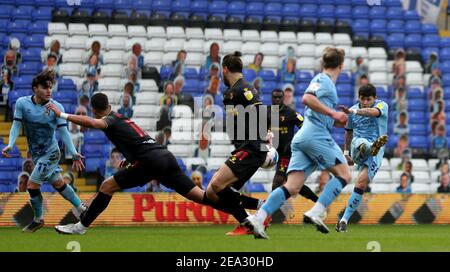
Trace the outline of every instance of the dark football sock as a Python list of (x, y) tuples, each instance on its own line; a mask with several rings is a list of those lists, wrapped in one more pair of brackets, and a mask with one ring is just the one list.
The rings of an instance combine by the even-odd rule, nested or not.
[(308, 199), (309, 199), (314, 202), (317, 202), (318, 198), (318, 197), (308, 186), (304, 185), (303, 185), (299, 193), (302, 196)]
[(82, 219), (81, 222), (83, 226), (88, 227), (89, 227), (94, 220), (106, 209), (109, 204), (109, 203), (113, 196), (105, 194), (99, 191), (97, 195), (90, 205), (85, 215)]
[(222, 190), (221, 191), (216, 193), (219, 198), (218, 204), (223, 207), (228, 207), (226, 208), (230, 211), (229, 213), (233, 215), (236, 219), (238, 222), (243, 223), (248, 215), (244, 208), (241, 204), (241, 202), (238, 196), (235, 191), (228, 187), (227, 187)]

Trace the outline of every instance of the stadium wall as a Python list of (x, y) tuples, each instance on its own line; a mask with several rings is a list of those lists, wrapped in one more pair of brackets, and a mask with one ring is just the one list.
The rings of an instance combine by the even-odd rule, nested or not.
[[(206, 206), (187, 201), (182, 196), (172, 193), (132, 194), (134, 193), (117, 193), (104, 213), (94, 222), (94, 226), (110, 225), (121, 226), (183, 225), (200, 224), (235, 224), (236, 222), (232, 216), (218, 211)], [(450, 195), (438, 194), (429, 195), (421, 194), (402, 195), (398, 194), (367, 194), (359, 208), (352, 218), (353, 223), (366, 224), (450, 224)], [(0, 197), (0, 226), (22, 226), (28, 224), (33, 219), (33, 212), (28, 202), (29, 197), (27, 193), (11, 194), (2, 193)], [(72, 206), (58, 194), (48, 194), (44, 195), (45, 220), (48, 226), (59, 224), (73, 223), (77, 221), (71, 211)], [(293, 211), (291, 215), (285, 222), (289, 224), (300, 224), (303, 213), (312, 207), (312, 202), (301, 197), (298, 197), (290, 202)], [(327, 224), (334, 224), (345, 208), (349, 194), (345, 194), (338, 197), (328, 210)], [(94, 194), (80, 194), (81, 199), (88, 203), (92, 200)], [(265, 200), (268, 194), (260, 193), (251, 195)]]

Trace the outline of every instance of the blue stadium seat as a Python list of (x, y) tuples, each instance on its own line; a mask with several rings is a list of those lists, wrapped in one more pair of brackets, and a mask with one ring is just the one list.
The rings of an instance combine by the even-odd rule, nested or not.
[(30, 48), (32, 49), (24, 50), (21, 52), (22, 56), (22, 61), (25, 62), (40, 62), (41, 60), (41, 50), (38, 48)]
[(84, 143), (87, 144), (107, 144), (109, 141), (103, 132), (102, 132), (98, 130), (89, 130), (84, 133)]
[(296, 18), (299, 16), (300, 12), (300, 5), (296, 3), (286, 3), (283, 7), (282, 13), (285, 17), (289, 17)]
[(202, 0), (193, 0), (191, 4), (191, 12), (193, 12), (195, 14), (206, 15), (208, 12), (208, 5), (209, 5), (208, 1)]
[(440, 61), (449, 61), (450, 59), (450, 48), (442, 48), (439, 53), (440, 59)]
[(243, 69), (243, 73), (244, 77), (245, 78), (249, 81), (252, 82), (256, 77), (257, 76), (255, 71), (251, 69)]
[(14, 189), (16, 185), (14, 184), (12, 185), (0, 184), (0, 192), (7, 193), (13, 193), (14, 191)]
[(54, 99), (60, 103), (67, 103), (76, 104), (78, 99), (76, 91), (58, 91), (53, 94), (53, 99)]
[(421, 88), (413, 87), (409, 87), (407, 91), (407, 98), (410, 99), (424, 99), (426, 98), (426, 94)]
[(152, 5), (151, 1), (145, 0), (134, 0), (132, 1), (133, 9), (143, 11), (150, 11), (152, 6)]
[(225, 1), (217, 0), (213, 1), (209, 4), (209, 13), (218, 16), (226, 17), (227, 13), (227, 4), (229, 4)]
[(295, 87), (295, 92), (296, 96), (299, 95), (303, 95), (306, 90), (308, 87), (309, 86), (309, 82), (301, 82), (303, 83), (298, 83)]
[(402, 5), (402, 4), (400, 0), (383, 0), (383, 5), (385, 5), (389, 7), (400, 7), (401, 9)]
[(197, 69), (192, 67), (187, 67), (185, 70), (184, 75), (186, 79), (197, 79), (198, 77)]
[(352, 14), (354, 19), (368, 19), (369, 17), (369, 7), (366, 5), (362, 5), (364, 6), (357, 6), (353, 7)]
[(416, 10), (407, 10), (405, 11), (404, 12), (404, 19), (407, 20), (420, 20), (420, 17)]
[(415, 111), (426, 111), (427, 109), (427, 101), (423, 99), (410, 99), (408, 102), (408, 110)]
[(412, 124), (427, 124), (428, 122), (428, 120), (426, 116), (425, 112), (421, 111), (409, 111), (408, 113), (409, 123)]
[(41, 187), (41, 192), (48, 193), (55, 193), (58, 191), (54, 189), (52, 185), (48, 183), (44, 183)]
[(353, 21), (353, 25), (352, 27), (354, 32), (357, 33), (367, 33), (369, 28), (369, 20), (367, 19), (357, 19)]
[(435, 24), (422, 24), (422, 34), (433, 34), (437, 35), (438, 34), (438, 30)]
[(16, 21), (12, 22), (10, 22), (7, 26), (8, 30), (7, 30), (10, 35), (15, 35), (18, 33), (26, 33), (28, 30), (28, 24), (24, 22)]
[(228, 14), (235, 16), (239, 16), (241, 19), (242, 20), (244, 19), (246, 12), (246, 2), (242, 1), (234, 1), (228, 4)]
[(376, 20), (372, 20), (370, 24), (370, 32), (373, 33), (382, 33), (386, 32), (386, 20), (380, 19), (374, 19)]
[(161, 66), (160, 73), (161, 79), (164, 80), (168, 79), (172, 72), (173, 71), (172, 66), (171, 66), (165, 65), (167, 66)]
[(146, 192), (147, 187), (145, 186), (140, 186), (131, 188), (125, 189), (123, 189), (123, 192), (132, 193), (141, 193)]
[(422, 44), (422, 35), (418, 34), (410, 34), (406, 36), (405, 43), (405, 47), (408, 48), (418, 48), (420, 51)]
[(443, 85), (446, 86), (450, 86), (450, 74), (444, 74), (442, 77)]
[(393, 20), (404, 20), (404, 18), (403, 9), (400, 7), (389, 7), (387, 11), (387, 15), (386, 15), (388, 19)]
[(87, 157), (92, 158), (104, 158), (109, 156), (110, 151), (110, 147), (109, 145), (101, 144), (88, 144), (84, 143), (82, 147), (82, 154)]
[(353, 105), (354, 103), (354, 98), (350, 97), (340, 97), (339, 99), (339, 103), (340, 105), (344, 105), (349, 107)]
[(302, 6), (300, 10), (300, 17), (305, 18), (311, 18), (315, 20), (317, 16), (317, 5), (310, 4), (306, 4)]
[(373, 6), (370, 8), (369, 15), (370, 19), (386, 19), (386, 7), (379, 5), (381, 6)]
[(72, 79), (68, 78), (61, 78), (59, 79), (58, 80), (58, 89), (61, 90), (72, 90), (76, 88), (76, 86)]
[(389, 34), (394, 33), (404, 33), (404, 21), (402, 20), (391, 20), (387, 25), (387, 31)]
[[(277, 83), (273, 81), (264, 81), (262, 87), (262, 93), (266, 94), (270, 94), (276, 87), (277, 89)], [(270, 95), (267, 96), (270, 97)]]
[(384, 86), (376, 86), (377, 97), (383, 100), (389, 99), (390, 101), (391, 96), (388, 90), (389, 89)]
[(46, 21), (36, 21), (38, 22), (33, 22), (28, 25), (28, 33), (29, 35), (38, 34), (44, 34), (44, 35), (48, 33), (48, 22)]
[[(0, 185), (8, 185), (16, 181), (17, 177), (15, 172), (7, 171), (1, 171), (0, 169)], [(1, 193), (1, 189), (0, 191)]]
[(190, 93), (196, 92), (198, 91), (199, 81), (195, 79), (186, 79), (185, 84), (183, 88), (183, 91), (188, 92), (192, 92)]
[(335, 18), (335, 9), (333, 5), (320, 5), (318, 10), (318, 14), (319, 14), (321, 18)]
[(18, 20), (31, 20), (32, 16), (32, 12), (34, 11), (34, 7), (32, 6), (19, 6), (11, 12), (11, 19)]
[(409, 126), (410, 130), (410, 134), (412, 135), (421, 136), (426, 136), (428, 133), (427, 125), (425, 124), (415, 124), (411, 122), (410, 122)]
[(37, 62), (30, 62), (28, 63), (22, 63), (18, 65), (18, 68), (20, 75), (34, 75), (38, 73), (42, 70), (42, 66), (41, 63)]
[(177, 157), (176, 158), (177, 162), (183, 172), (185, 172), (187, 168), (184, 162), (181, 158)]
[(272, 70), (267, 70), (263, 69), (259, 71), (258, 76), (262, 78), (263, 80), (263, 82), (268, 81), (276, 81), (277, 78), (275, 74)]
[(265, 16), (281, 16), (282, 14), (282, 4), (280, 3), (267, 3), (265, 7), (265, 8), (264, 12)]
[(430, 54), (434, 52), (439, 53), (440, 49), (437, 47), (428, 47), (424, 49), (423, 49), (421, 53), (422, 57), (422, 59), (426, 61), (429, 58)]
[(338, 145), (343, 145), (345, 141), (345, 134), (343, 133), (333, 133), (333, 137)]
[(450, 37), (441, 37), (439, 45), (442, 48), (446, 48), (450, 47)]
[(335, 17), (341, 19), (351, 19), (352, 17), (352, 7), (348, 5), (338, 5), (335, 10)]
[(349, 95), (350, 93), (352, 98), (354, 95), (354, 89), (352, 85), (348, 83), (337, 83), (336, 86), (337, 91), (339, 95), (339, 97), (343, 96), (347, 97), (351, 96)]
[(351, 4), (354, 6), (367, 6), (367, 0), (351, 0)]
[(404, 46), (405, 35), (401, 33), (395, 33), (389, 35), (386, 41), (388, 45), (388, 47), (393, 48), (403, 48)]
[(247, 4), (246, 11), (247, 16), (258, 17), (262, 18), (262, 17), (264, 14), (264, 4), (259, 2), (251, 2)]
[(123, 10), (130, 9), (130, 6), (132, 6), (132, 1), (130, 0), (114, 0), (114, 9), (119, 10)]
[(29, 47), (38, 48), (43, 48), (44, 46), (44, 39), (45, 35), (39, 34), (33, 34), (35, 35), (28, 36), (24, 39), (23, 43), (25, 48), (31, 48)]
[(429, 145), (429, 141), (427, 136), (422, 136), (410, 135), (409, 139), (409, 143), (410, 147), (415, 148), (428, 148)]
[(437, 46), (440, 42), (440, 36), (436, 34), (425, 34), (427, 35), (423, 35), (422, 43), (422, 47), (430, 47)]
[(310, 83), (310, 82), (312, 79), (311, 73), (310, 72), (300, 71), (297, 70), (296, 74), (296, 78), (299, 83)]
[(8, 21), (11, 17), (11, 14), (15, 7), (10, 5), (2, 5), (0, 9), (0, 19), (8, 19)]
[[(50, 7), (41, 7), (33, 11), (32, 16), (33, 21), (44, 20), (51, 21), (52, 17), (52, 8)], [(84, 1), (83, 4), (84, 6)]]
[(0, 171), (16, 171), (17, 169), (16, 160), (11, 158), (2, 158), (4, 157), (0, 158)]
[(260, 183), (247, 182), (246, 187), (246, 189), (247, 191), (252, 193), (252, 192), (256, 193), (257, 192), (266, 192), (263, 185)]
[(405, 32), (408, 34), (421, 34), (422, 32), (422, 26), (420, 21), (418, 20), (414, 20), (412, 21), (407, 21), (406, 25), (405, 26)]

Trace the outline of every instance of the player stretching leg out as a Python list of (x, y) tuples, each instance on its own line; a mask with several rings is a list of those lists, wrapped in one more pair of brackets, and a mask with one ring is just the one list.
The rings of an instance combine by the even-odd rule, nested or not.
[[(172, 153), (162, 146), (155, 143), (154, 139), (132, 121), (119, 114), (112, 111), (106, 95), (102, 93), (97, 93), (91, 97), (92, 111), (96, 119), (79, 115), (69, 115), (61, 112), (55, 104), (49, 103), (46, 108), (55, 112), (56, 116), (82, 126), (102, 130), (110, 140), (124, 156), (126, 160), (121, 163), (121, 169), (114, 176), (107, 179), (102, 183), (99, 191), (79, 223), (55, 227), (57, 232), (67, 234), (84, 234), (93, 221), (106, 209), (114, 193), (120, 189), (125, 189), (143, 185), (154, 179), (189, 199), (202, 204), (208, 204), (217, 209), (228, 212), (227, 208), (206, 200), (204, 191), (195, 185), (182, 171)], [(239, 194), (235, 193), (240, 202), (248, 202), (250, 198), (242, 199)]]
[[(353, 192), (348, 202), (343, 216), (336, 226), (336, 231), (341, 232), (346, 232), (349, 219), (361, 202), (365, 191), (370, 181), (372, 181), (381, 165), (384, 153), (384, 146), (387, 142), (388, 106), (384, 101), (377, 100), (376, 89), (373, 85), (369, 84), (360, 87), (359, 92), (359, 102), (350, 108), (339, 106), (343, 111), (349, 115), (348, 119), (345, 136), (346, 137), (344, 153), (349, 165), (357, 164), (357, 168), (360, 172)], [(350, 158), (348, 146), (351, 146), (351, 156)]]
[(71, 186), (66, 185), (60, 173), (62, 170), (58, 165), (60, 158), (60, 152), (55, 135), (55, 130), (58, 129), (63, 141), (73, 158), (73, 169), (77, 171), (81, 171), (85, 168), (81, 159), (83, 158), (77, 151), (74, 146), (67, 128), (67, 121), (58, 118), (53, 112), (49, 112), (45, 106), (49, 102), (54, 104), (60, 111), (64, 111), (62, 105), (51, 99), (52, 89), (55, 83), (55, 72), (45, 71), (36, 76), (32, 82), (33, 95), (19, 98), (16, 103), (13, 122), (9, 136), (9, 143), (2, 151), (3, 157), (10, 157), (9, 152), (14, 145), (23, 125), (24, 126), (30, 152), (35, 166), (27, 186), (28, 191), (30, 195), (30, 200), (34, 213), (34, 220), (27, 226), (23, 230), (23, 232), (34, 232), (44, 226), (43, 205), (43, 199), (40, 188), (43, 183), (51, 183), (54, 188), (67, 200), (76, 208), (76, 216), (78, 216), (87, 209), (74, 192)]
[(314, 224), (318, 230), (324, 233), (330, 232), (322, 220), (327, 208), (340, 193), (342, 189), (351, 179), (350, 170), (340, 148), (332, 138), (331, 133), (333, 125), (344, 127), (348, 118), (345, 113), (336, 111), (338, 100), (335, 83), (343, 67), (345, 52), (341, 49), (327, 46), (322, 57), (323, 72), (313, 78), (302, 99), (306, 106), (304, 124), (294, 137), (291, 145), (292, 155), (288, 168), (288, 177), (286, 183), (272, 192), (257, 214), (246, 218), (253, 224), (255, 238), (269, 239), (264, 229), (263, 223), (267, 216), (278, 210), (289, 197), (297, 195), (301, 189), (306, 178), (317, 168), (321, 170), (327, 169), (334, 175), (328, 182), (314, 207), (304, 214), (304, 222)]

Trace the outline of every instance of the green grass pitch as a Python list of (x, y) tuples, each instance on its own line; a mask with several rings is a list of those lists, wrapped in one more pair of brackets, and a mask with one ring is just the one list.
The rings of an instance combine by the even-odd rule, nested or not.
[(52, 251), (68, 252), (68, 242), (73, 241), (79, 242), (81, 252), (102, 251), (156, 251), (171, 252), (194, 251), (199, 252), (222, 251), (226, 252), (287, 251), (323, 251), (340, 252), (344, 251), (359, 252), (369, 252), (368, 243), (374, 241), (380, 245), (380, 251), (450, 251), (450, 225), (350, 225), (348, 233), (338, 233), (334, 231), (334, 226), (329, 225), (331, 233), (325, 235), (317, 232), (314, 227), (307, 225), (272, 225), (268, 231), (271, 240), (256, 240), (251, 236), (228, 237), (224, 234), (234, 226), (218, 226), (192, 226), (130, 227), (100, 227), (92, 228), (83, 236), (58, 235), (53, 228), (44, 228), (32, 234), (21, 233), (21, 229), (12, 227), (0, 228), (0, 252), (20, 251)]

